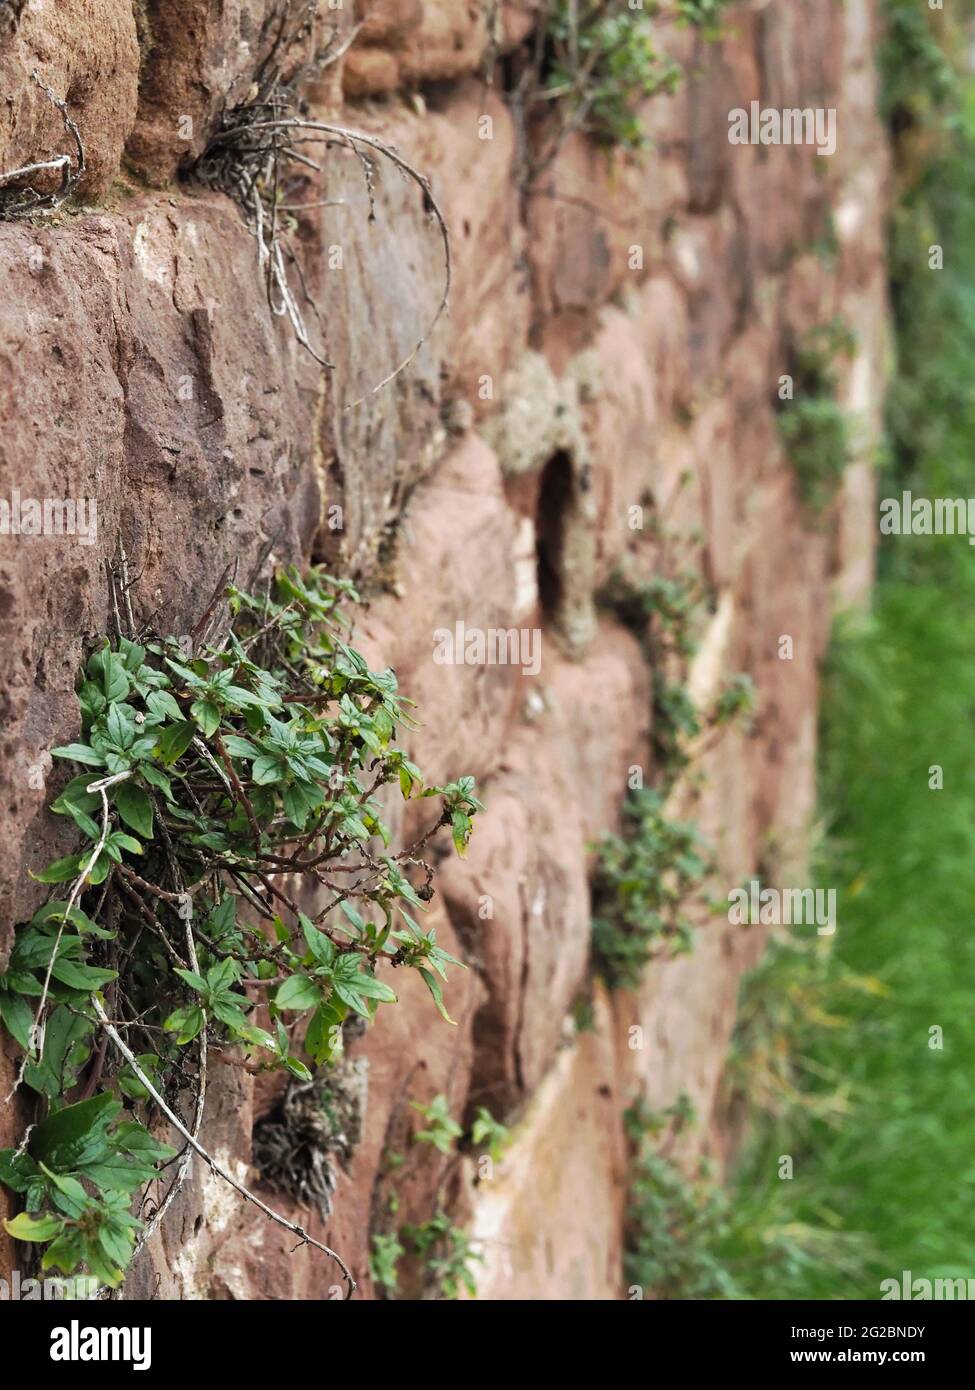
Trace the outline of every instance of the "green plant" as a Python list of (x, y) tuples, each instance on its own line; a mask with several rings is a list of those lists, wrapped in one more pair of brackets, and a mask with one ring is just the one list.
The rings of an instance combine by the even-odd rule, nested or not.
[(471, 1130), (471, 1142), (473, 1146), (485, 1150), (493, 1163), (498, 1163), (511, 1140), (509, 1128), (493, 1117), (488, 1109), (482, 1106), (478, 1108)]
[(586, 981), (586, 985), (573, 1002), (571, 1012), (575, 1030), (577, 1034), (591, 1033), (596, 1030), (596, 1016), (590, 981)]
[(722, 1189), (710, 1179), (705, 1164), (698, 1162), (688, 1177), (674, 1161), (656, 1149), (663, 1143), (668, 1146), (694, 1116), (687, 1103), (657, 1113), (640, 1100), (623, 1117), (633, 1150), (625, 1225), (624, 1281), (659, 1299), (729, 1299), (743, 1297), (739, 1285), (721, 1257), (721, 1246), (728, 1236), (731, 1220), (730, 1204)]
[(427, 1127), (414, 1134), (414, 1142), (430, 1144), (443, 1154), (448, 1156), (453, 1152), (457, 1139), (463, 1135), (462, 1127), (449, 1115), (449, 1103), (443, 1094), (438, 1094), (428, 1105), (414, 1101), (410, 1104), (426, 1121)]
[(703, 735), (709, 736), (695, 748), (698, 759), (711, 747), (721, 731), (740, 718), (748, 728), (754, 709), (755, 697), (754, 686), (750, 677), (742, 673), (730, 677), (711, 705), (702, 711), (694, 703), (686, 686), (679, 682), (669, 680), (662, 670), (655, 668), (652, 679), (653, 699), (653, 716), (651, 736), (656, 759), (662, 774), (662, 786), (669, 788), (690, 762), (689, 746)]
[(26, 1147), (0, 1151), (0, 1181), (24, 1199), (24, 1212), (4, 1224), (9, 1234), (22, 1241), (46, 1245), (41, 1267), (59, 1269), (68, 1274), (82, 1267), (106, 1286), (117, 1287), (129, 1261), (141, 1223), (131, 1215), (132, 1194), (157, 1176), (156, 1165), (175, 1156), (175, 1150), (155, 1140), (142, 1125), (131, 1119), (117, 1122), (124, 1106), (106, 1092), (51, 1113), (31, 1130)]
[(846, 415), (837, 400), (838, 381), (834, 364), (838, 356), (851, 354), (853, 343), (849, 331), (839, 320), (811, 329), (793, 349), (789, 375), (793, 378), (793, 398), (779, 403), (777, 421), (781, 440), (797, 478), (803, 501), (816, 512), (822, 512), (832, 499), (850, 458), (849, 426)]
[[(708, 594), (703, 579), (695, 569), (679, 568), (673, 578), (665, 572), (638, 579), (629, 563), (622, 564), (610, 577), (599, 597), (601, 604), (612, 611), (639, 641), (652, 674), (652, 707), (651, 740), (662, 783), (669, 787), (687, 764), (686, 745), (702, 731), (702, 721), (684, 682), (687, 661), (694, 655)], [(670, 567), (670, 547), (686, 539), (668, 532), (661, 519), (654, 514), (652, 532), (660, 547), (659, 564), (664, 572)]]
[(473, 1298), (477, 1292), (475, 1275), (470, 1267), (472, 1263), (483, 1259), (463, 1230), (454, 1226), (444, 1211), (438, 1211), (433, 1217), (420, 1225), (403, 1227), (401, 1234), (409, 1243), (415, 1256), (421, 1260), (433, 1290), (437, 1295), (447, 1300), (457, 1300), (462, 1288)]
[(640, 102), (662, 90), (673, 91), (680, 77), (680, 68), (660, 54), (653, 40), (651, 10), (631, 10), (625, 0), (554, 0), (549, 9), (546, 34), (548, 51), (539, 99), (560, 102), (566, 124), (601, 141), (633, 150), (646, 142), (638, 108)]
[(730, 678), (715, 700), (709, 716), (709, 724), (715, 728), (723, 727), (739, 719), (749, 720), (754, 713), (755, 701), (755, 689), (751, 677), (743, 673), (738, 673)]
[[(938, 18), (926, 7), (918, 7), (910, 0), (884, 0), (882, 37), (880, 49), (881, 91), (881, 111), (901, 145), (906, 133), (913, 129), (929, 135), (947, 113), (958, 107), (960, 96), (958, 79), (943, 39), (934, 26)], [(964, 16), (960, 14), (957, 23), (964, 23)]]
[(691, 657), (695, 651), (699, 615), (707, 599), (707, 592), (700, 574), (691, 570), (684, 571), (671, 578), (661, 573), (638, 582), (625, 568), (615, 570), (600, 595), (600, 602), (613, 611), (641, 642), (652, 647), (652, 658), (659, 663), (668, 656)]
[(611, 987), (636, 987), (645, 966), (660, 947), (669, 946), (679, 951), (691, 948), (692, 927), (685, 913), (686, 904), (698, 892), (709, 868), (696, 827), (667, 820), (661, 796), (654, 791), (644, 790), (633, 793), (624, 806), (622, 835), (607, 837), (600, 846), (592, 881), (593, 917), (593, 949), (597, 970)]
[(677, 0), (677, 17), (683, 23), (702, 30), (705, 38), (713, 40), (721, 36), (721, 19), (731, 0)]
[(389, 1292), (396, 1292), (398, 1287), (398, 1262), (406, 1252), (397, 1234), (385, 1234), (375, 1233), (372, 1238), (372, 1252), (370, 1258), (370, 1274), (373, 1280)]
[[(235, 1053), (250, 1070), (282, 1069), (307, 1082), (310, 1068), (341, 1055), (344, 1024), (355, 1015), (367, 1021), (397, 997), (378, 967), (415, 969), (448, 1023), (440, 982), (453, 959), (414, 918), (433, 894), (423, 849), (441, 827), (449, 827), (457, 851), (463, 854), (479, 804), (471, 777), (433, 788), (392, 739), (409, 717), (393, 671), (374, 672), (346, 640), (341, 603), (357, 600), (352, 586), (321, 573), (287, 570), (257, 598), (230, 587), (222, 633), (213, 640), (106, 640), (87, 660), (79, 685), (82, 739), (53, 753), (87, 770), (70, 780), (50, 809), (74, 822), (85, 846), (36, 875), (41, 884), (69, 885), (19, 930), (0, 992), (3, 1023), (24, 1052), (18, 1080), (36, 1092), (54, 1123), (78, 1084), (118, 1110), (113, 1094), (147, 1099), (247, 1200), (256, 1200), (199, 1146), (209, 1044)], [(394, 854), (375, 793), (392, 782), (404, 797), (439, 798), (439, 815), (414, 844)], [(93, 1243), (67, 1242), (51, 1216), (49, 1238), (21, 1221), (13, 1232), (53, 1241), (45, 1261), (88, 1263)], [(78, 1145), (110, 1145), (96, 1106), (72, 1107)], [(57, 1169), (38, 1154), (60, 1181), (44, 1197), (81, 1231), (89, 1226), (68, 1213), (64, 1188), (91, 1176), (79, 1168)], [(19, 1150), (0, 1158), (35, 1211), (40, 1188), (23, 1188), (28, 1175)], [(176, 1113), (177, 1094), (192, 1080), (197, 1092), (192, 1129)], [(295, 882), (326, 892), (325, 906), (304, 911)], [(200, 634), (220, 622), (219, 593), (197, 626)], [(114, 1280), (123, 1268), (123, 1240), (113, 1240)], [(254, 1021), (259, 1002), (267, 1011), (269, 1030)], [(186, 1167), (186, 1150), (169, 1193), (176, 1192)], [(314, 1244), (301, 1230), (258, 1203), (271, 1216)], [(123, 1142), (133, 1144), (134, 1130), (119, 1126)]]

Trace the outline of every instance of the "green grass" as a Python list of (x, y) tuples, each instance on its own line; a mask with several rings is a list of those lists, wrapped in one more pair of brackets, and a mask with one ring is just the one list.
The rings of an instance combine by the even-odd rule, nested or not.
[[(739, 1090), (756, 1085), (777, 1041), (786, 1039), (802, 1097), (768, 1104), (732, 1183), (733, 1199), (764, 1228), (784, 1219), (824, 1237), (820, 1258), (811, 1242), (812, 1258), (747, 1277), (751, 1296), (790, 1298), (880, 1298), (880, 1280), (910, 1269), (915, 1277), (975, 1276), (975, 688), (975, 553), (962, 536), (885, 538), (872, 618), (837, 630), (825, 679), (821, 755), (821, 808), (827, 829), (817, 868), (820, 886), (838, 888), (838, 929), (828, 962), (771, 962), (745, 987), (744, 1004), (752, 1009), (739, 1035)], [(975, 493), (975, 109), (970, 82), (953, 88), (927, 36), (933, 32), (957, 59), (961, 37), (942, 27), (927, 31), (917, 4), (887, 0), (892, 23), (886, 110), (899, 137), (900, 201), (891, 230), (892, 291), (900, 359), (887, 410), (889, 443), (879, 495), (971, 496)], [(826, 1019), (791, 1007), (783, 986), (803, 993), (817, 972)], [(776, 1156), (788, 1152), (796, 1159), (793, 1181), (777, 1179)], [(927, 247), (936, 241), (945, 247), (945, 270), (927, 269)], [(944, 768), (944, 790), (929, 788), (930, 766)], [(929, 1029), (943, 1029), (943, 1051), (929, 1047)]]

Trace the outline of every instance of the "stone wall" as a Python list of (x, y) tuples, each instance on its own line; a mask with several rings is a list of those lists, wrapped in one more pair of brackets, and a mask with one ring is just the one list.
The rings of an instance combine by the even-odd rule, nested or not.
[[(0, 223), (0, 387), (2, 495), (97, 498), (96, 542), (0, 536), (3, 750), (0, 766), (0, 949), (41, 898), (27, 873), (72, 847), (35, 774), (49, 748), (77, 736), (73, 680), (85, 644), (110, 628), (106, 563), (125, 539), (138, 613), (170, 632), (190, 629), (230, 559), (245, 578), (268, 544), (273, 562), (325, 557), (343, 572), (369, 576), (373, 599), (357, 633), (369, 654), (393, 666), (424, 720), (408, 744), (430, 778), (475, 773), (487, 804), (466, 860), (444, 859), (432, 913), (445, 945), (470, 965), (450, 983), (451, 1029), (413, 985), (351, 1052), (369, 1060), (369, 1098), (360, 1145), (339, 1183), (334, 1217), (295, 1216), (342, 1252), (373, 1297), (366, 1264), (383, 1154), (419, 1122), (403, 1101), (446, 1093), (456, 1117), (488, 1103), (516, 1134), (498, 1174), (475, 1185), (473, 1164), (451, 1177), (451, 1199), (482, 1244), (481, 1298), (616, 1298), (621, 1295), (622, 1107), (641, 1085), (655, 1104), (688, 1091), (706, 1122), (712, 1113), (741, 973), (761, 954), (761, 936), (712, 920), (690, 956), (653, 965), (639, 994), (595, 994), (593, 1030), (577, 1035), (570, 1010), (589, 969), (589, 847), (616, 824), (631, 767), (648, 765), (649, 675), (639, 644), (594, 598), (625, 552), (654, 563), (627, 515), (649, 493), (696, 542), (694, 559), (715, 594), (690, 681), (703, 706), (731, 673), (748, 672), (758, 692), (754, 726), (710, 742), (671, 798), (715, 845), (721, 894), (764, 864), (799, 865), (814, 806), (817, 670), (835, 605), (863, 602), (871, 584), (871, 461), (880, 433), (886, 330), (883, 222), (887, 155), (875, 108), (876, 0), (737, 0), (717, 44), (670, 25), (664, 42), (688, 74), (677, 93), (647, 103), (651, 149), (636, 157), (571, 138), (533, 192), (520, 186), (516, 132), (499, 83), (485, 82), (485, 56), (520, 43), (533, 24), (534, 0), (394, 0), (325, 5), (286, 63), (355, 35), (350, 49), (305, 86), (310, 112), (380, 135), (428, 176), (453, 236), (454, 282), (450, 308), (408, 371), (353, 410), (345, 409), (405, 357), (437, 308), (443, 247), (414, 187), (380, 160), (371, 221), (358, 161), (335, 144), (302, 189), (299, 238), (333, 373), (323, 374), (266, 305), (252, 238), (233, 203), (187, 176), (225, 106), (244, 99), (289, 7), (281, 0), (32, 0), (12, 7), (0, 49), (0, 171), (64, 149), (61, 119), (30, 74), (64, 95), (85, 139), (88, 170), (75, 207), (45, 221)], [(127, 1294), (171, 1298), (329, 1297), (333, 1268), (252, 1212), (199, 1165), (153, 1245), (131, 1272)], [(774, 423), (775, 388), (798, 336), (839, 316), (854, 330), (856, 348), (841, 373), (857, 454), (834, 506), (820, 523), (802, 505)], [(836, 107), (839, 139), (832, 159), (804, 147), (730, 145), (728, 111), (761, 105)], [(229, 1067), (214, 1083), (204, 1139), (211, 1152), (246, 1176), (254, 1121), (272, 1105), (274, 1090)], [(542, 628), (543, 669), (434, 664), (434, 631), (461, 620), (470, 627)], [(402, 1219), (426, 1217), (445, 1173), (435, 1154), (403, 1179)], [(0, 1118), (7, 1139), (23, 1124), (14, 1104)], [(794, 660), (778, 659), (781, 635), (794, 637)]]

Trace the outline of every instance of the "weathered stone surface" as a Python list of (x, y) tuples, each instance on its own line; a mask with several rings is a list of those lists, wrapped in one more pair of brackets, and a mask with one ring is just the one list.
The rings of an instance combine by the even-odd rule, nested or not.
[[(368, 198), (358, 162), (338, 145), (327, 157), (324, 188), (313, 196), (344, 200), (344, 206), (327, 207), (313, 214), (301, 239), (311, 255), (306, 272), (325, 327), (325, 351), (335, 363), (321, 420), (322, 452), (328, 474), (329, 500), (344, 506), (342, 535), (322, 534), (325, 553), (338, 549), (345, 563), (356, 569), (373, 559), (384, 527), (395, 518), (414, 485), (447, 450), (450, 435), (462, 431), (475, 413), (490, 409), (502, 376), (527, 338), (529, 299), (511, 270), (520, 253), (523, 237), (512, 180), (513, 134), (509, 115), (495, 96), (486, 95), (474, 84), (463, 84), (424, 119), (403, 107), (379, 120), (373, 112), (355, 125), (378, 134), (429, 179), (451, 231), (453, 274), (449, 311), (430, 332), (445, 286), (444, 250), (436, 222), (424, 210), (419, 190), (381, 157), (376, 162), (376, 217), (370, 223)], [(374, 389), (410, 356), (422, 336), (427, 339), (409, 369), (379, 393)], [(491, 119), (493, 139), (479, 138), (481, 115)]]
[(634, 641), (621, 632), (606, 630), (583, 664), (574, 664), (546, 649), (541, 680), (527, 695), (524, 724), (511, 735), (499, 772), (484, 787), (488, 811), (472, 842), (466, 861), (445, 862), (440, 875), (445, 904), (473, 965), (484, 979), (488, 997), (474, 1018), (474, 1091), (506, 1110), (535, 1089), (550, 1064), (563, 1033), (565, 1016), (583, 979), (589, 948), (587, 849), (599, 836), (615, 828), (629, 768), (639, 761), (644, 745), (650, 698)]
[(521, 41), (531, 28), (534, 13), (538, 10), (537, 0), (503, 0), (497, 7), (477, 0), (388, 0), (381, 6), (370, 5), (368, 0), (356, 0), (355, 17), (360, 28), (355, 43), (344, 60), (344, 90), (351, 99), (387, 94), (399, 88), (414, 88), (427, 84), (457, 80), (485, 66), (492, 52), (501, 52)]
[(338, 50), (352, 21), (346, 7), (331, 9), (301, 0), (161, 0), (139, 0), (135, 7), (142, 58), (137, 119), (126, 146), (126, 162), (152, 186), (164, 186), (202, 154), (225, 110), (254, 98), (253, 84), (266, 63), (273, 63), (287, 83), (301, 68), (313, 79), (330, 53)]
[(620, 1232), (625, 1183), (625, 1147), (620, 1116), (626, 1100), (617, 1083), (615, 1061), (609, 1039), (612, 1018), (604, 995), (598, 993), (595, 1008), (596, 1028), (564, 1046), (514, 1130), (512, 1145), (496, 1169), (473, 1189), (471, 1232), (482, 1260), (476, 1267), (479, 1298), (489, 1300), (611, 1300), (620, 1297), (622, 1265)]
[[(43, 85), (68, 104), (72, 119), (78, 124), (85, 150), (87, 171), (78, 194), (93, 200), (106, 191), (118, 173), (124, 142), (134, 122), (140, 58), (131, 0), (37, 0), (10, 13), (6, 30), (0, 27), (0, 174), (65, 153), (77, 161), (75, 142), (65, 131), (63, 116), (42, 89)], [(58, 185), (60, 173), (30, 180), (38, 190)]]
[(485, 981), (488, 997), (474, 1018), (475, 1086), (487, 1105), (504, 1113), (536, 1088), (551, 1062), (563, 1030), (563, 1020), (584, 973), (588, 952), (589, 919), (583, 830), (568, 768), (539, 729), (527, 728), (514, 734), (507, 751), (508, 766), (485, 786), (486, 805), (491, 806), (462, 866), (447, 860), (440, 875), (445, 905), (471, 962)]
[(455, 636), (457, 622), (482, 631), (508, 627), (515, 596), (512, 560), (515, 538), (514, 520), (505, 504), (499, 462), (487, 446), (472, 433), (447, 457), (435, 477), (418, 486), (400, 524), (396, 544), (395, 579), (397, 594), (384, 596), (373, 603), (361, 629), (398, 673), (401, 687), (417, 704), (421, 727), (405, 737), (404, 744), (433, 783), (470, 773), (483, 780), (505, 756), (505, 742), (518, 700), (532, 683), (517, 666), (435, 661), (437, 653), (449, 654), (441, 635)]

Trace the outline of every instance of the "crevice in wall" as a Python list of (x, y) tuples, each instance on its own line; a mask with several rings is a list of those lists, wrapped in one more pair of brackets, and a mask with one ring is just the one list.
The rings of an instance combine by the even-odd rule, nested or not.
[(539, 598), (544, 618), (553, 625), (558, 623), (565, 600), (564, 565), (565, 535), (573, 500), (572, 471), (571, 459), (565, 451), (559, 449), (550, 459), (542, 471), (538, 500), (536, 526), (537, 578)]

